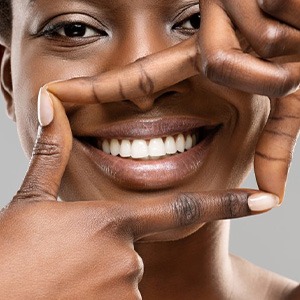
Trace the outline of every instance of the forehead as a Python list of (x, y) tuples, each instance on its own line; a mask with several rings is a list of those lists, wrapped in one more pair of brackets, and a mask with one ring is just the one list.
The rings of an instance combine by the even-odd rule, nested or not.
[(200, 2), (196, 0), (139, 0), (85, 0), (50, 0), (52, 1), (46, 0), (16, 0), (19, 2), (26, 3), (27, 7), (34, 7), (38, 5), (49, 4), (49, 1), (52, 5), (56, 5), (56, 3), (63, 3), (63, 5), (70, 5), (76, 3), (87, 4), (98, 5), (108, 7), (114, 7), (124, 5), (138, 6), (136, 7), (142, 6), (146, 7), (147, 6), (152, 6), (163, 7), (174, 4), (183, 3), (191, 3), (191, 2), (196, 4)]
[(42, 16), (46, 17), (46, 15), (51, 16), (70, 13), (88, 13), (95, 14), (96, 17), (98, 13), (100, 13), (99, 17), (108, 16), (113, 19), (121, 15), (126, 17), (129, 14), (137, 14), (142, 11), (147, 13), (148, 10), (155, 14), (173, 15), (177, 12), (178, 13), (188, 7), (200, 4), (198, 0), (12, 0), (13, 6), (14, 24), (15, 26), (17, 22), (19, 26), (31, 24), (37, 22), (37, 19)]
[(15, 20), (15, 15), (19, 20), (34, 17), (42, 12), (45, 13), (59, 13), (75, 11), (75, 10), (79, 13), (87, 9), (90, 13), (94, 8), (95, 12), (101, 10), (102, 13), (109, 12), (113, 12), (118, 14), (123, 11), (123, 15), (129, 12), (137, 12), (140, 10), (151, 9), (154, 13), (154, 11), (167, 14), (182, 9), (185, 7), (199, 4), (199, 0), (12, 0), (13, 14)]

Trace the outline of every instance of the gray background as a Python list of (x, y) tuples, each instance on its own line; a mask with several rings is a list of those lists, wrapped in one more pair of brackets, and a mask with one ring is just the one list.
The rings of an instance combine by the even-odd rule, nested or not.
[[(232, 221), (231, 240), (231, 252), (243, 257), (258, 265), (291, 278), (300, 282), (300, 199), (299, 195), (300, 189), (299, 171), (296, 167), (300, 168), (300, 148), (298, 144), (290, 173), (287, 190), (286, 199), (283, 206), (266, 214)], [(15, 124), (6, 117), (4, 102), (0, 95), (0, 139), (1, 143), (0, 152), (0, 176), (1, 180), (0, 197), (0, 207), (5, 206), (10, 200), (17, 190), (22, 180), (27, 168), (27, 163), (18, 141)], [(256, 186), (253, 174), (251, 174), (243, 186), (256, 188)]]

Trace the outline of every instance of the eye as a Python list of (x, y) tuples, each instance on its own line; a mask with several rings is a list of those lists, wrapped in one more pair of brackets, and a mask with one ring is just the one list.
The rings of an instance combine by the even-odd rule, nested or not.
[(54, 37), (61, 38), (81, 38), (81, 39), (94, 37), (97, 36), (108, 36), (108, 35), (105, 31), (101, 30), (99, 30), (91, 26), (85, 24), (81, 22), (61, 22), (61, 23), (50, 25), (43, 30), (42, 35), (49, 37), (56, 38)]
[(201, 22), (201, 18), (200, 13), (196, 13), (175, 24), (172, 29), (175, 30), (180, 31), (184, 33), (190, 34), (194, 34), (195, 32), (199, 30)]
[(75, 37), (89, 37), (93, 36), (98, 33), (94, 30), (95, 29), (90, 28), (85, 25), (81, 23), (70, 23), (72, 24), (67, 24), (58, 30), (57, 29), (57, 34), (62, 35), (60, 36)]
[(180, 24), (182, 29), (197, 30), (200, 28), (200, 14), (199, 13), (192, 15), (190, 18), (185, 20)]
[(197, 14), (194, 14), (188, 18), (184, 20), (179, 23), (176, 24), (176, 29), (193, 30), (198, 30), (200, 27), (200, 23), (201, 19), (200, 17), (200, 13), (195, 13)]

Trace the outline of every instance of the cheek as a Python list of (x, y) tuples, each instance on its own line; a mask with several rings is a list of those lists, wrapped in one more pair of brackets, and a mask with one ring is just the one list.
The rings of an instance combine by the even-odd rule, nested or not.
[(268, 97), (254, 95), (249, 98), (235, 103), (239, 115), (236, 127), (237, 129), (237, 139), (239, 142), (242, 149), (249, 147), (257, 142), (261, 132), (265, 125), (269, 115), (270, 111), (270, 102)]
[[(204, 88), (209, 91), (210, 95), (207, 106), (220, 106), (219, 114), (228, 116), (221, 133), (220, 138), (214, 150), (212, 161), (205, 172), (208, 178), (212, 179), (206, 188), (209, 190), (234, 188), (239, 186), (248, 173), (253, 161), (254, 153), (257, 142), (267, 120), (270, 110), (270, 102), (268, 98), (263, 96), (251, 95), (214, 84), (210, 82), (202, 81), (206, 84), (201, 86), (202, 90)], [(197, 190), (197, 185), (202, 184), (203, 177), (199, 179), (194, 185)]]
[(21, 50), (15, 50), (12, 54), (12, 72), (14, 97), (17, 121), (17, 126), (20, 139), (23, 148), (27, 156), (30, 157), (33, 146), (36, 136), (38, 126), (37, 113), (37, 101), (39, 90), (42, 86), (51, 81), (68, 79), (73, 77), (92, 76), (96, 74), (101, 66), (97, 65), (92, 59), (68, 60), (52, 55), (41, 54), (37, 53), (35, 47), (14, 45), (13, 49), (23, 49)]
[(230, 148), (232, 152), (231, 158), (232, 162), (232, 168), (230, 174), (229, 180), (232, 186), (239, 186), (248, 173), (249, 169), (252, 165), (254, 155), (257, 142), (266, 123), (270, 110), (270, 102), (267, 97), (259, 96), (250, 96), (252, 98), (233, 101), (234, 106), (237, 110), (238, 116), (231, 142)]

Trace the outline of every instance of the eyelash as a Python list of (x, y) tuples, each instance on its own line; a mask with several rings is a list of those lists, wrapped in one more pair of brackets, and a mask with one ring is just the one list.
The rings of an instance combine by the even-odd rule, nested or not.
[[(57, 37), (62, 38), (66, 38), (73, 39), (74, 37), (73, 37), (64, 36), (58, 33), (62, 29), (66, 29), (68, 25), (69, 27), (78, 25), (84, 27), (84, 32), (85, 34), (87, 30), (92, 30), (96, 32), (97, 33), (90, 37), (100, 36), (104, 37), (109, 35), (103, 30), (100, 30), (83, 22), (77, 21), (79, 22), (75, 22), (65, 21), (64, 22), (60, 22), (56, 24), (50, 25), (43, 29), (41, 33), (38, 35), (43, 36), (50, 38), (57, 38)], [(79, 37), (80, 38), (83, 39), (85, 37)], [(77, 37), (76, 37), (74, 38), (79, 38)]]
[[(200, 13), (195, 13), (190, 16), (179, 22), (172, 27), (173, 30), (178, 30), (188, 34), (193, 34), (197, 31), (198, 31), (200, 27), (201, 19)], [(188, 22), (190, 22), (192, 27), (195, 25), (196, 28), (184, 28), (183, 25), (184, 24)], [(195, 24), (192, 24), (193, 23)]]
[[(96, 37), (107, 37), (108, 33), (104, 30), (100, 30), (83, 22), (77, 21), (79, 22), (73, 21), (74, 22), (68, 21), (65, 21), (46, 26), (38, 36), (44, 36), (48, 38), (73, 39), (84, 39)], [(186, 34), (194, 34), (200, 28), (184, 28), (183, 25), (188, 22), (190, 22), (192, 27), (195, 26), (191, 24), (196, 22), (196, 27), (199, 27), (200, 25), (201, 18), (200, 13), (195, 13), (181, 21), (175, 24), (172, 28), (172, 30), (180, 31)], [(59, 30), (64, 30), (64, 34), (68, 26), (72, 30), (72, 26), (81, 26), (81, 29), (84, 29), (84, 35), (89, 30), (93, 31), (97, 34), (87, 37), (70, 37), (66, 35), (59, 34)], [(199, 22), (199, 26), (198, 25)]]

